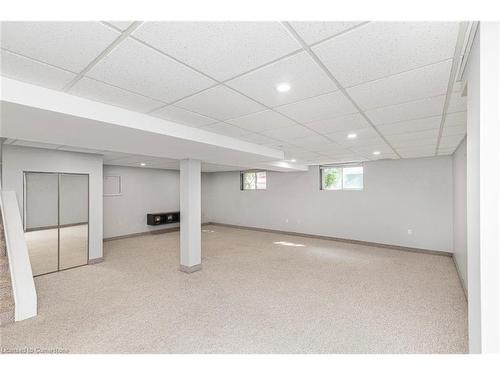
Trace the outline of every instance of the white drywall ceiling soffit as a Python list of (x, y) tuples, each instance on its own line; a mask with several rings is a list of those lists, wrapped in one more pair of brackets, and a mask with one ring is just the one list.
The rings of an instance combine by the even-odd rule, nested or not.
[(116, 107), (94, 102), (64, 93), (35, 86), (4, 78), (2, 82), (2, 132), (1, 136), (21, 140), (127, 153), (179, 159), (186, 158), (196, 158), (216, 164), (224, 164), (229, 160), (248, 164), (282, 160), (284, 156), (282, 151), (276, 150), (166, 121), (150, 116), (129, 111)]

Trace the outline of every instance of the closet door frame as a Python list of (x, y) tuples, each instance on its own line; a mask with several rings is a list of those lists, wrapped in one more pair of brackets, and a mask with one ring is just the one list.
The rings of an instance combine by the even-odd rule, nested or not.
[[(26, 233), (27, 229), (26, 227), (27, 219), (27, 187), (26, 176), (29, 174), (49, 174), (58, 176), (58, 185), (57, 194), (58, 198), (57, 211), (58, 247), (57, 251), (58, 255), (58, 259), (57, 270), (48, 272), (34, 276), (35, 277), (41, 276), (57, 272), (60, 272), (88, 265), (89, 259), (90, 233), (90, 174), (88, 173), (55, 172), (37, 171), (23, 171), (23, 228)], [(60, 194), (61, 190), (61, 175), (68, 175), (87, 176), (87, 240), (86, 263), (63, 269), (60, 268), (60, 231), (61, 227), (60, 218), (60, 202), (61, 198)], [(68, 227), (72, 225), (65, 225), (62, 227)]]

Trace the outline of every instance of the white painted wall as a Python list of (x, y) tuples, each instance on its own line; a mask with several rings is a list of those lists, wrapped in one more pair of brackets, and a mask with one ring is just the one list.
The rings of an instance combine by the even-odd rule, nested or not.
[(467, 142), (465, 138), (453, 154), (453, 234), (453, 251), (459, 274), (462, 280), (463, 287), (467, 290)]
[(11, 190), (15, 191), (22, 216), (23, 212), (23, 171), (79, 173), (89, 174), (89, 258), (94, 259), (102, 257), (103, 198), (102, 186), (103, 182), (102, 175), (102, 157), (98, 155), (60, 151), (7, 145), (3, 145), (2, 186), (5, 191)]
[(104, 238), (107, 238), (180, 226), (178, 224), (172, 224), (151, 227), (146, 224), (146, 217), (147, 213), (179, 211), (179, 171), (131, 167), (112, 166), (104, 165), (104, 176), (121, 176), (122, 184), (122, 196), (104, 196)]
[[(452, 157), (441, 157), (365, 162), (364, 191), (320, 191), (319, 167), (313, 167), (307, 172), (290, 173), (268, 172), (268, 185), (266, 191), (240, 191), (239, 172), (210, 173), (202, 184), (203, 192), (202, 209), (206, 220), (223, 223), (336, 237), (450, 252), (453, 247)], [(408, 229), (413, 231), (413, 235), (408, 235)]]
[(480, 171), (479, 157), (480, 149), (480, 139), (479, 134), (480, 120), (479, 112), (480, 108), (480, 77), (479, 66), (480, 54), (478, 41), (480, 37), (479, 30), (470, 53), (465, 73), (467, 81), (467, 274), (469, 338), (469, 353), (481, 353), (481, 337), (480, 260), (479, 183)]
[(470, 353), (500, 353), (500, 278), (499, 274), (500, 264), (500, 200), (499, 196), (500, 186), (500, 149), (498, 144), (500, 137), (500, 69), (500, 22), (481, 22), (472, 47), (465, 72), (468, 98), (467, 134), (467, 235), (468, 261), (469, 347)]
[(500, 353), (500, 209), (500, 149), (499, 145), (500, 137), (500, 22), (480, 22), (480, 79), (479, 86), (480, 94), (479, 125), (480, 145), (479, 149), (480, 175), (479, 187), (480, 203), (479, 216), (480, 230), (480, 277), (481, 289), (481, 353)]

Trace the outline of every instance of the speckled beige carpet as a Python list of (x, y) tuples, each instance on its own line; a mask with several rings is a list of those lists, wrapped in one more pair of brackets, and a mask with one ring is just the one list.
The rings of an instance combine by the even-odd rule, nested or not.
[(1, 346), (6, 351), (27, 348), (46, 350), (59, 349), (73, 353), (463, 353), (467, 351), (467, 314), (465, 298), (451, 258), (413, 253), (307, 238), (243, 230), (217, 226), (205, 226), (203, 232), (203, 269), (193, 274), (185, 274), (178, 271), (179, 232), (117, 240), (105, 243), (105, 262), (35, 278), (39, 300), (39, 316), (1, 328)]

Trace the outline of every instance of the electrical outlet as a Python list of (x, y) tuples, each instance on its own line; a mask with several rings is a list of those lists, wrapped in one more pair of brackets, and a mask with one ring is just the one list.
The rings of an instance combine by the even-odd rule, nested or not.
[(286, 217), (285, 222), (288, 223), (289, 221), (288, 217), (287, 219)]
[(413, 230), (412, 229), (408, 229), (407, 231), (408, 235), (412, 235), (413, 234)]

